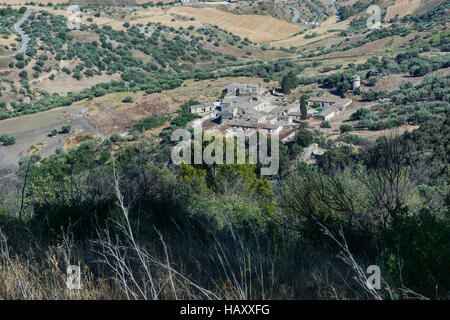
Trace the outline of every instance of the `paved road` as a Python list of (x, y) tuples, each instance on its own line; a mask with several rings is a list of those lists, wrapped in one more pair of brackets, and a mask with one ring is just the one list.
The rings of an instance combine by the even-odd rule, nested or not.
[(303, 24), (298, 23), (298, 21), (300, 17), (300, 13), (298, 9), (294, 7), (290, 6), (286, 6), (289, 8), (293, 10), (294, 12), (294, 16), (292, 20), (292, 24), (293, 23), (300, 26)]
[(316, 17), (314, 21), (311, 23), (314, 24), (318, 25), (322, 18), (322, 12), (318, 9), (317, 8), (311, 1), (310, 3), (314, 8), (316, 12)]
[(298, 9), (294, 7), (287, 5), (286, 6), (286, 7), (292, 9), (294, 12), (294, 16), (291, 22), (299, 26), (303, 26), (312, 24), (315, 25), (319, 24), (319, 23), (322, 18), (322, 12), (315, 7), (314, 7), (316, 11), (316, 17), (312, 23), (308, 22), (302, 19), (302, 21), (303, 22), (299, 23), (300, 15), (300, 13)]
[(22, 39), (22, 43), (20, 48), (14, 53), (9, 55), (4, 56), (0, 56), (0, 58), (9, 57), (13, 57), (17, 55), (19, 53), (24, 53), (27, 49), (29, 41), (30, 40), (28, 35), (21, 29), (21, 25), (29, 18), (33, 11), (34, 10), (27, 10), (20, 20), (15, 24), (14, 25), (15, 30), (17, 31)]

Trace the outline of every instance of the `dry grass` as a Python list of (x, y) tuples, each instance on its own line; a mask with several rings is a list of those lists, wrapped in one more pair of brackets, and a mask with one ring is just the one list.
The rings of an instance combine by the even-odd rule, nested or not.
[[(120, 291), (106, 282), (102, 278), (94, 277), (88, 266), (80, 262), (78, 258), (80, 251), (76, 252), (73, 243), (67, 238), (63, 239), (59, 245), (49, 247), (46, 252), (43, 259), (29, 255), (25, 258), (17, 254), (13, 254), (8, 242), (7, 236), (0, 229), (0, 299), (13, 300), (23, 299), (30, 300), (75, 300), (98, 299), (123, 299), (124, 297)], [(67, 278), (66, 269), (68, 265), (79, 265), (82, 273), (82, 285), (80, 290), (67, 290), (66, 283)]]
[(0, 37), (0, 45), (6, 46), (11, 46), (12, 43), (16, 43), (17, 47), (19, 44), (20, 43), (16, 41), (17, 36), (15, 35), (11, 35), (6, 39), (5, 39), (2, 37)]
[[(332, 16), (325, 21), (322, 25), (303, 34), (295, 36), (290, 38), (277, 41), (273, 41), (271, 44), (272, 46), (288, 48), (292, 46), (296, 46), (295, 47), (307, 45), (333, 36), (326, 32), (331, 29), (346, 29), (349, 25), (349, 20), (338, 22), (338, 18), (336, 16)], [(319, 36), (310, 39), (306, 39), (305, 36), (312, 33), (316, 33)]]
[[(72, 75), (68, 75), (62, 71), (58, 72), (54, 71), (40, 77), (41, 81), (37, 81), (35, 87), (51, 94), (56, 93), (65, 95), (69, 92), (77, 92), (87, 88), (90, 88), (97, 84), (102, 83), (108, 82), (112, 80), (117, 80), (121, 77), (117, 74), (111, 75), (104, 74), (99, 76), (95, 75), (91, 77), (84, 77), (80, 80), (77, 80), (72, 77)], [(54, 80), (50, 80), (49, 77), (53, 73), (56, 75)]]
[[(105, 134), (110, 134), (114, 132), (121, 132), (127, 130), (132, 126), (133, 122), (154, 114), (165, 115), (173, 114), (177, 110), (178, 106), (169, 95), (163, 94), (154, 94), (148, 95), (141, 92), (137, 93), (132, 93), (122, 92), (120, 93), (111, 93), (99, 98), (96, 98), (89, 102), (89, 111), (87, 114), (88, 118), (98, 125), (100, 131)], [(133, 103), (123, 103), (122, 100), (127, 96), (133, 96)]]
[[(396, 135), (400, 135), (406, 132), (411, 132), (420, 127), (417, 125), (404, 125), (390, 129), (376, 131), (364, 130), (352, 132), (352, 134), (356, 134), (364, 139), (368, 139), (372, 141), (376, 141), (380, 137), (385, 136)], [(325, 130), (327, 139), (336, 139), (341, 134), (339, 130), (339, 125), (344, 123), (356, 125), (356, 122), (336, 122), (332, 122), (333, 128)]]
[(260, 42), (273, 41), (273, 40), (285, 38), (294, 34), (302, 29), (295, 25), (269, 16), (255, 15), (237, 15), (228, 13), (212, 8), (204, 8), (182, 7), (181, 6), (172, 8), (168, 11), (169, 14), (173, 13), (188, 17), (194, 17), (196, 21), (213, 25), (217, 25), (221, 28), (225, 29), (243, 37), (248, 37), (251, 41)]
[(93, 32), (77, 30), (73, 30), (68, 32), (72, 37), (73, 35), (73, 41), (77, 41), (85, 43), (90, 43), (93, 41), (99, 41), (99, 36), (97, 33)]
[(422, 9), (426, 10), (438, 5), (446, 0), (396, 0), (395, 4), (387, 8), (386, 15), (386, 20), (389, 20), (393, 18), (397, 15), (401, 17), (417, 12), (422, 12)]
[(17, 143), (4, 149), (4, 154), (0, 153), (0, 172), (9, 168), (8, 171), (15, 167), (19, 158), (28, 155), (30, 147), (42, 143), (42, 146), (35, 152), (43, 157), (47, 157), (53, 154), (59, 143), (59, 138), (56, 137), (52, 138), (47, 136), (53, 128), (59, 129), (63, 125), (69, 123), (73, 124), (75, 120), (81, 116), (79, 113), (83, 106), (66, 107), (58, 108), (34, 114), (3, 120), (0, 123), (0, 135), (5, 133), (14, 136)]
[[(120, 30), (124, 30), (123, 22), (128, 21), (132, 24), (140, 23), (145, 24), (149, 22), (159, 23), (177, 28), (182, 27), (186, 28), (192, 25), (196, 27), (201, 27), (205, 24), (218, 25), (219, 27), (256, 42), (262, 42), (285, 38), (301, 30), (301, 28), (290, 23), (269, 16), (255, 15), (236, 15), (212, 8), (195, 8), (187, 6), (177, 6), (164, 11), (158, 7), (137, 10), (134, 15), (130, 15), (125, 19), (121, 20), (117, 20), (107, 17), (94, 18), (94, 22), (100, 25), (110, 25), (113, 29)], [(58, 10), (60, 14), (66, 15), (68, 14)], [(87, 17), (83, 17), (81, 22), (86, 23), (83, 19), (87, 19)], [(196, 19), (191, 21), (191, 16)]]
[[(196, 8), (188, 6), (178, 6), (165, 9), (158, 7), (139, 8), (136, 12), (125, 13), (122, 18), (102, 15), (101, 17), (94, 17), (84, 14), (81, 19), (81, 23), (86, 24), (91, 24), (86, 19), (93, 18), (93, 22), (100, 26), (105, 25), (109, 25), (116, 30), (124, 30), (123, 24), (126, 20), (132, 24), (160, 23), (176, 28), (181, 27), (187, 28), (192, 25), (196, 27), (201, 27), (205, 24), (216, 25), (242, 37), (247, 37), (251, 40), (257, 42), (264, 42), (287, 38), (301, 30), (302, 28), (288, 22), (266, 15), (241, 15), (233, 14), (212, 8)], [(45, 7), (46, 10), (56, 15), (62, 15), (67, 17), (71, 14), (66, 10), (56, 10), (50, 7)], [(193, 21), (189, 20), (192, 16), (196, 19)], [(28, 6), (37, 10), (39, 7)]]
[(29, 115), (25, 115), (20, 117), (3, 120), (0, 123), (0, 134), (6, 133), (10, 135), (20, 135), (25, 132), (34, 131), (44, 127), (52, 128), (57, 125), (66, 123), (77, 117), (81, 107), (74, 106), (70, 107), (66, 107), (58, 108)]

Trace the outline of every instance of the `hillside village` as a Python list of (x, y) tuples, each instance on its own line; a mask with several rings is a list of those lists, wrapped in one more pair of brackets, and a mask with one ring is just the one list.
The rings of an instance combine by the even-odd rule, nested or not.
[[(300, 108), (301, 104), (298, 99), (289, 104), (283, 103), (286, 99), (274, 90), (268, 90), (255, 84), (237, 83), (230, 83), (224, 90), (220, 99), (190, 106), (191, 113), (201, 115), (202, 119), (196, 119), (188, 124), (192, 127), (200, 127), (211, 132), (217, 132), (227, 136), (239, 134), (251, 135), (257, 131), (269, 134), (279, 134), (282, 142), (287, 142), (294, 137), (296, 128), (300, 126), (302, 114)], [(329, 95), (319, 97), (312, 97), (307, 100), (307, 117), (327, 121), (331, 119), (352, 104), (352, 100), (345, 98), (340, 99)]]
[[(0, 301), (9, 300), (174, 300), (189, 307), (187, 300), (199, 300), (188, 309), (209, 311), (207, 304), (241, 307), (250, 314), (266, 304), (269, 318), (284, 319), (277, 308), (271, 308), (271, 300), (313, 301), (320, 300), (450, 300), (448, 269), (450, 262), (450, 33), (450, 0), (38, 0), (6, 0), (0, 7)], [(188, 313), (164, 306), (167, 319), (177, 319), (184, 315), (222, 318), (226, 312)], [(74, 4), (81, 15), (78, 27), (72, 27)], [(249, 300), (245, 303), (222, 305), (225, 300)], [(368, 18), (381, 19), (371, 29)], [(380, 16), (369, 14), (374, 7)]]

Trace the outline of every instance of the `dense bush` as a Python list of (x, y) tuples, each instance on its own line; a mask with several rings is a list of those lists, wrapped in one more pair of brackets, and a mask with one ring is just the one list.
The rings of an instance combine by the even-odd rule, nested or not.
[(8, 134), (2, 134), (0, 137), (0, 141), (4, 146), (8, 146), (13, 145), (17, 142), (16, 141), (15, 137), (7, 135)]
[(135, 124), (132, 126), (131, 131), (139, 131), (141, 132), (150, 129), (156, 128), (161, 126), (166, 123), (169, 119), (169, 117), (162, 116), (158, 115), (152, 115), (152, 116), (144, 118), (140, 120)]

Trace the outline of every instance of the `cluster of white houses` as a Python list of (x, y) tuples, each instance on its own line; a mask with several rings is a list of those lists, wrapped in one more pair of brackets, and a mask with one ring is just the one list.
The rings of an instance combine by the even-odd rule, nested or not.
[(309, 112), (313, 117), (324, 121), (328, 121), (344, 110), (352, 103), (352, 99), (328, 99), (312, 98), (307, 101), (307, 105), (310, 109)]
[[(272, 104), (269, 100), (264, 97), (265, 90), (254, 84), (231, 83), (227, 87), (224, 95), (222, 99), (215, 101), (190, 106), (191, 113), (198, 114), (203, 118), (194, 120), (191, 124), (192, 127), (201, 126), (208, 120), (214, 120), (214, 126), (208, 130), (215, 130), (225, 135), (230, 135), (243, 134), (248, 135), (252, 134), (256, 131), (260, 131), (268, 134), (273, 133), (280, 134), (282, 140), (286, 141), (294, 136), (295, 129), (299, 124), (301, 115), (299, 102), (283, 106)], [(308, 100), (308, 116), (324, 120), (329, 120), (353, 102), (349, 99), (323, 99), (317, 98)]]

